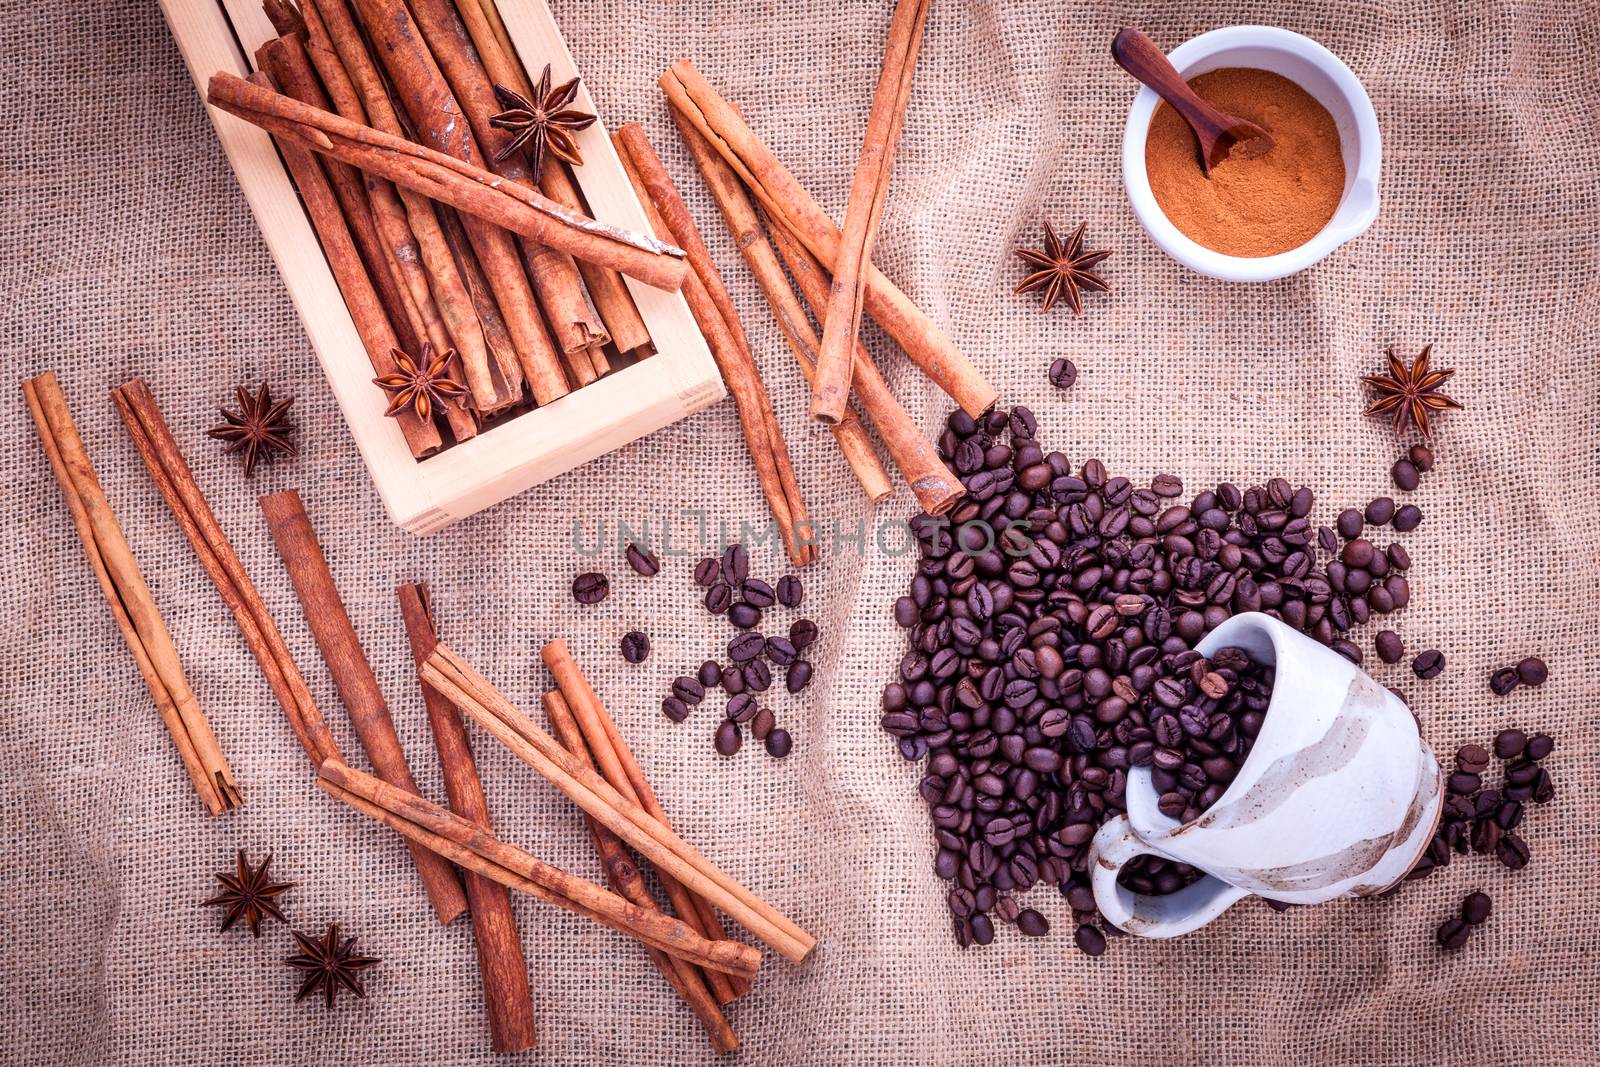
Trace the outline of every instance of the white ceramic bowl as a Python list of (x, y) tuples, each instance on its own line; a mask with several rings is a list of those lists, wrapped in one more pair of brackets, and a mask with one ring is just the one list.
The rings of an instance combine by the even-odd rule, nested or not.
[(1172, 63), (1186, 79), (1224, 67), (1256, 68), (1278, 74), (1298, 84), (1328, 110), (1338, 129), (1345, 168), (1345, 187), (1339, 207), (1325, 227), (1307, 243), (1289, 251), (1266, 257), (1235, 257), (1208, 249), (1183, 234), (1163, 213), (1151, 189), (1145, 165), (1146, 136), (1160, 96), (1146, 86), (1139, 91), (1130, 110), (1123, 141), (1123, 179), (1134, 212), (1153, 241), (1176, 260), (1199, 273), (1224, 280), (1258, 282), (1285, 277), (1318, 262), (1342, 244), (1363, 233), (1378, 215), (1381, 142), (1376, 116), (1368, 94), (1348, 67), (1322, 45), (1297, 33), (1267, 26), (1237, 26), (1210, 31), (1186, 42), (1168, 54)]

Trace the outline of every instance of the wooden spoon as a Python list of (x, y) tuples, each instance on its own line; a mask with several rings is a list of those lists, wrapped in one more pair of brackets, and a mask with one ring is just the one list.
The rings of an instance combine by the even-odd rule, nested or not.
[(1271, 136), (1259, 126), (1237, 116), (1220, 111), (1197, 95), (1168, 59), (1147, 35), (1135, 28), (1122, 28), (1114, 38), (1110, 50), (1116, 63), (1140, 82), (1154, 90), (1189, 123), (1199, 141), (1201, 170), (1209, 177), (1211, 168), (1226, 158), (1237, 143), (1258, 138), (1264, 139), (1268, 149), (1274, 144)]

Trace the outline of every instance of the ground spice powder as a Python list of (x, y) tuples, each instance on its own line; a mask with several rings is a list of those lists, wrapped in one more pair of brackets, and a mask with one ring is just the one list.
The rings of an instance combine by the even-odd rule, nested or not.
[(1146, 141), (1146, 165), (1154, 197), (1170, 221), (1192, 240), (1214, 251), (1241, 257), (1264, 257), (1300, 247), (1317, 234), (1334, 215), (1344, 192), (1345, 173), (1337, 128), (1329, 112), (1300, 86), (1278, 74), (1252, 68), (1225, 68), (1195, 76), (1188, 84), (1204, 99), (1221, 110), (1252, 121), (1271, 133), (1275, 145), (1263, 151), (1259, 141), (1240, 143), (1207, 177), (1200, 165), (1198, 140), (1185, 120), (1164, 102), (1154, 114)]

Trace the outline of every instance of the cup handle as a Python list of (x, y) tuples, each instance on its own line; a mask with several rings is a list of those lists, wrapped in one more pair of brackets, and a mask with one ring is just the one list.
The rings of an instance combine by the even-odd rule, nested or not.
[(1191, 932), (1209, 923), (1248, 892), (1210, 875), (1172, 894), (1154, 896), (1138, 895), (1116, 883), (1122, 867), (1141, 854), (1171, 858), (1146, 845), (1136, 837), (1126, 816), (1120, 815), (1102, 825), (1093, 840), (1090, 859), (1092, 888), (1097, 908), (1109, 923), (1132, 935), (1150, 938), (1171, 938)]

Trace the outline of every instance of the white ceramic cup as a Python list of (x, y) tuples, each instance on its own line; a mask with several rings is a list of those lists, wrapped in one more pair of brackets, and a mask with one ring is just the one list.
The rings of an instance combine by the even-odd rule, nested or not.
[[(1227, 619), (1196, 646), (1207, 657), (1224, 647), (1239, 647), (1276, 670), (1272, 698), (1251, 753), (1223, 795), (1196, 819), (1183, 825), (1159, 811), (1149, 767), (1130, 770), (1126, 788), (1127, 813), (1104, 823), (1093, 840), (1089, 862), (1096, 906), (1109, 922), (1132, 935), (1159, 938), (1178, 936), (1206, 924), (1247, 894), (1300, 905), (1379, 893), (1409, 872), (1432, 838), (1442, 804), (1442, 771), (1406, 706), (1354, 664), (1276, 619), (1254, 611)], [(1152, 854), (1199, 867), (1207, 876), (1174, 894), (1138, 896), (1116, 882), (1121, 867), (1140, 854)]]
[(1133, 210), (1152, 240), (1178, 262), (1204, 275), (1231, 281), (1265, 282), (1293, 274), (1321, 260), (1339, 246), (1366, 231), (1378, 214), (1381, 140), (1373, 105), (1359, 81), (1344, 63), (1316, 41), (1290, 31), (1264, 26), (1237, 26), (1212, 31), (1189, 40), (1167, 56), (1185, 79), (1227, 66), (1254, 68), (1276, 73), (1296, 83), (1328, 110), (1337, 126), (1345, 168), (1345, 187), (1340, 205), (1326, 226), (1303, 246), (1275, 255), (1255, 258), (1230, 256), (1208, 249), (1183, 234), (1163, 213), (1151, 189), (1145, 162), (1147, 132), (1160, 98), (1151, 88), (1141, 88), (1130, 109), (1123, 140), (1123, 179)]

